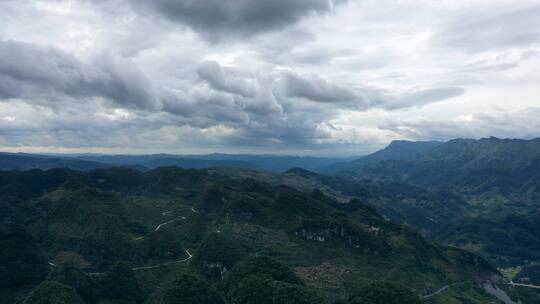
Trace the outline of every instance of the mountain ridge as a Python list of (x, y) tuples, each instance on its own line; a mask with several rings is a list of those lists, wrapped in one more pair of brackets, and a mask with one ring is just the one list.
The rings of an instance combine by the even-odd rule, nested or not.
[(419, 154), (441, 145), (443, 142), (433, 141), (418, 141), (394, 140), (389, 145), (382, 149), (353, 161), (338, 163), (316, 169), (319, 172), (329, 174), (336, 173), (341, 171), (348, 172), (358, 170), (367, 165), (381, 161), (388, 160), (402, 160), (411, 159), (415, 157)]
[[(131, 279), (145, 284), (145, 290), (159, 292), (160, 283), (151, 281), (143, 273), (148, 272), (162, 280), (169, 280), (171, 269), (193, 272), (210, 284), (218, 287), (231, 270), (242, 264), (246, 257), (270, 256), (312, 285), (294, 287), (314, 290), (327, 304), (377, 281), (374, 274), (404, 285), (419, 296), (454, 282), (471, 281), (470, 292), (481, 299), (486, 296), (475, 291), (474, 285), (499, 274), (490, 264), (478, 256), (463, 250), (438, 244), (424, 238), (411, 227), (385, 220), (370, 206), (358, 200), (340, 202), (320, 191), (302, 191), (282, 183), (271, 184), (250, 178), (233, 178), (204, 169), (185, 169), (163, 167), (145, 172), (124, 168), (101, 169), (85, 172), (62, 169), (0, 172), (0, 208), (7, 211), (0, 214), (0, 223), (22, 223), (29, 236), (25, 240), (41, 247), (47, 258), (57, 266), (68, 252), (91, 273), (98, 274), (97, 282), (83, 285), (61, 275), (61, 283), (70, 285), (86, 300), (92, 303), (107, 296), (108, 292), (98, 290), (101, 275), (105, 279), (119, 267), (125, 273), (132, 269), (148, 269), (127, 275)], [(314, 280), (309, 274), (321, 267), (347, 271), (335, 281), (336, 287), (324, 287), (322, 278)], [(185, 248), (193, 256), (192, 263), (176, 264), (170, 261), (185, 260)], [(2, 250), (21, 250), (25, 248), (14, 246)], [(150, 268), (144, 266), (157, 264), (166, 266)], [(117, 266), (116, 261), (124, 261), (126, 266)], [(33, 259), (43, 267), (42, 259)], [(295, 170), (284, 175), (300, 173)], [(24, 251), (17, 256), (25, 257)]]

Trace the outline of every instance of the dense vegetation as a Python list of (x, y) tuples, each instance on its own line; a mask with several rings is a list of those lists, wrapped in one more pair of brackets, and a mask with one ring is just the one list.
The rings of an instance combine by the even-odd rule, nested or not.
[(343, 303), (350, 304), (399, 304), (403, 303), (420, 304), (421, 302), (419, 298), (408, 289), (400, 286), (387, 283), (374, 283), (362, 288)]
[(435, 141), (421, 142), (414, 142), (401, 140), (397, 140), (391, 142), (387, 147), (368, 155), (349, 162), (340, 162), (319, 168), (317, 171), (328, 174), (339, 172), (349, 172), (354, 173), (371, 164), (375, 164), (383, 161), (394, 160), (412, 160), (422, 153), (437, 147), (444, 143)]
[[(0, 172), (0, 215), (2, 246), (2, 277), (6, 278), (0, 292), (3, 303), (168, 303), (231, 303), (320, 303), (372, 301), (380, 297), (390, 303), (398, 298), (404, 303), (417, 303), (420, 297), (451, 283), (467, 281), (474, 285), (497, 274), (496, 270), (478, 256), (456, 248), (442, 246), (428, 241), (413, 229), (384, 219), (374, 208), (358, 199), (344, 201), (318, 189), (298, 190), (288, 185), (249, 178), (235, 178), (209, 170), (165, 168), (144, 172), (123, 168), (115, 168), (81, 172), (62, 169)], [(456, 304), (466, 301), (455, 298)], [(27, 266), (29, 271), (19, 272)]]
[(63, 155), (56, 154), (52, 155), (0, 152), (0, 170), (18, 170), (67, 168), (84, 171), (122, 166), (144, 171), (165, 166), (175, 166), (185, 168), (229, 167), (258, 169), (274, 172), (281, 172), (296, 167), (300, 167), (312, 170), (347, 159), (337, 158), (286, 156), (217, 154), (201, 155), (171, 155), (165, 154), (143, 155), (103, 155), (99, 154)]
[[(242, 171), (238, 176), (250, 176), (276, 184), (285, 183), (307, 191), (318, 187), (317, 196), (325, 195), (344, 201), (354, 197), (373, 206), (386, 218), (412, 226), (425, 236), (440, 242), (478, 253), (504, 271), (520, 266), (526, 269), (539, 263), (540, 253), (539, 208), (540, 192), (540, 139), (528, 140), (515, 140), (487, 138), (479, 140), (458, 139), (443, 143), (420, 143), (397, 141), (382, 150), (353, 162), (339, 164), (324, 168), (322, 172), (338, 172), (331, 176), (321, 175), (298, 168), (290, 170), (280, 175), (271, 176), (259, 173)], [(539, 293), (533, 290), (512, 289), (511, 293), (524, 303), (537, 301)]]
[(36, 287), (27, 297), (23, 302), (23, 304), (81, 304), (83, 303), (76, 291), (72, 288), (55, 281), (45, 281)]
[(385, 149), (353, 162), (341, 164), (333, 168), (341, 171), (332, 177), (325, 176), (311, 177), (318, 184), (346, 196), (356, 196), (375, 206), (379, 212), (391, 219), (411, 225), (420, 230), (423, 234), (442, 242), (478, 252), (500, 267), (525, 265), (540, 258), (538, 222), (540, 217), (538, 202), (540, 198), (540, 139), (528, 140), (499, 139), (494, 137), (478, 140), (458, 139), (443, 143), (431, 143), (394, 142)]

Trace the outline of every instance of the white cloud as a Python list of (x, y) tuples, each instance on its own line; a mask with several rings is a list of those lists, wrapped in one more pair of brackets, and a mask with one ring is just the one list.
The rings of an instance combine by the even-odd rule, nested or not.
[(58, 0), (21, 1), (8, 0), (0, 2), (0, 65), (0, 149), (43, 150), (143, 149), (150, 146), (158, 151), (248, 151), (270, 153), (277, 151), (347, 154), (364, 153), (396, 138), (421, 139), (488, 136), (537, 137), (535, 116), (540, 100), (540, 42), (537, 0), (482, 0), (326, 1), (274, 1), (270, 4), (241, 0), (229, 5), (212, 1), (155, 1), (147, 5), (128, 0), (98, 1), (78, 1)]

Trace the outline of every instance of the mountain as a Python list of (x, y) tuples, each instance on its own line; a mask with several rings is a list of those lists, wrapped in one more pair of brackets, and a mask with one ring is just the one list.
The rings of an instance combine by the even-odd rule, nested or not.
[(462, 247), (481, 254), (500, 267), (524, 265), (540, 259), (540, 249), (536, 245), (540, 236), (537, 230), (540, 195), (540, 139), (525, 140), (513, 139), (501, 139), (492, 137), (478, 140), (466, 139), (456, 139), (440, 144), (417, 155), (413, 158), (397, 160), (383, 160), (344, 172), (337, 173), (333, 178), (339, 181), (328, 185), (333, 189), (347, 195), (359, 195), (370, 183), (380, 189), (378, 197), (369, 201), (381, 212), (396, 220), (410, 224), (426, 234), (444, 243)]
[(322, 167), (317, 169), (318, 172), (329, 174), (340, 172), (353, 172), (361, 169), (366, 165), (388, 160), (406, 160), (413, 159), (418, 155), (439, 146), (444, 143), (435, 141), (417, 142), (401, 140), (397, 140), (391, 142), (388, 146), (383, 149), (353, 161), (349, 162), (341, 162)]
[(403, 182), (395, 181), (357, 180), (346, 177), (323, 175), (300, 168), (294, 168), (280, 174), (246, 169), (232, 168), (213, 168), (209, 171), (239, 179), (250, 178), (274, 185), (286, 184), (305, 192), (310, 192), (316, 189), (341, 202), (345, 202), (353, 198), (357, 198), (366, 203), (376, 208), (378, 212), (386, 218), (398, 222), (412, 225), (419, 231), (425, 235), (431, 237), (450, 223), (453, 219), (464, 215), (471, 206), (462, 196), (446, 190), (432, 189)]
[(461, 182), (474, 175), (488, 173), (492, 175), (518, 173), (518, 175), (525, 171), (532, 172), (540, 159), (540, 139), (527, 140), (507, 139), (500, 139), (492, 137), (478, 140), (462, 139), (452, 140), (419, 154), (413, 159), (379, 161), (358, 169), (353, 173), (362, 177), (402, 180), (419, 184), (430, 185), (447, 184)]
[(157, 158), (147, 162), (139, 164), (145, 167), (153, 169), (161, 167), (174, 166), (184, 168), (199, 168), (222, 167), (226, 167), (249, 168), (256, 169), (257, 165), (246, 161), (238, 160), (231, 160), (209, 159), (201, 159), (195, 158), (191, 159), (187, 158), (164, 157), (162, 158)]
[(0, 170), (18, 170), (66, 168), (75, 170), (88, 171), (95, 169), (116, 167), (120, 166), (133, 168), (139, 170), (147, 170), (165, 166), (175, 166), (185, 168), (235, 167), (280, 172), (296, 167), (301, 167), (309, 170), (337, 162), (347, 158), (332, 158), (293, 156), (247, 155), (221, 154), (195, 155), (176, 155), (162, 154), (140, 155), (112, 155), (90, 154), (53, 154), (49, 155), (18, 153), (0, 153)]
[(480, 216), (465, 216), (455, 219), (434, 237), (441, 241), (448, 244), (452, 244), (481, 253), (495, 264), (502, 266), (512, 266), (529, 264), (528, 262), (540, 260), (540, 212), (535, 212), (529, 215), (515, 213), (508, 215), (495, 217), (491, 214)]
[(165, 165), (174, 165), (186, 168), (201, 168), (223, 166), (257, 169), (275, 172), (281, 172), (296, 167), (300, 167), (309, 170), (313, 170), (317, 168), (335, 163), (348, 158), (332, 158), (301, 156), (284, 156), (262, 155), (236, 154), (226, 154), (216, 153), (205, 155), (170, 155), (166, 154), (144, 155), (73, 155), (77, 159), (104, 163), (126, 165), (141, 165), (150, 168), (154, 168)]
[[(0, 228), (18, 225), (21, 232), (2, 248), (3, 260), (11, 260), (16, 252), (34, 251), (36, 256), (21, 257), (0, 270), (15, 274), (17, 265), (30, 260), (31, 280), (21, 282), (21, 276), (14, 276), (11, 282), (3, 281), (5, 288), (0, 288), (1, 302), (14, 303), (17, 297), (31, 304), (54, 294), (62, 298), (79, 298), (86, 303), (143, 303), (202, 303), (267, 303), (271, 299), (279, 299), (280, 303), (332, 303), (339, 301), (355, 303), (360, 299), (368, 304), (377, 296), (389, 303), (402, 303), (399, 299), (409, 299), (404, 303), (419, 303), (421, 296), (428, 296), (430, 303), (487, 303), (491, 298), (478, 288), (484, 280), (496, 278), (499, 273), (482, 258), (464, 250), (429, 241), (411, 227), (386, 220), (372, 206), (357, 199), (338, 199), (318, 189), (307, 191), (280, 183), (240, 177), (246, 170), (229, 168), (207, 170), (183, 169), (168, 167), (144, 172), (125, 168), (102, 169), (85, 172), (62, 169), (0, 172)], [(286, 180), (298, 179), (299, 170), (281, 174), (252, 172)], [(449, 291), (439, 297), (429, 295), (442, 288)], [(452, 283), (460, 283), (459, 289), (450, 288)], [(49, 267), (47, 276), (40, 270)], [(237, 175), (228, 174), (237, 169)]]
[(57, 157), (42, 155), (38, 155), (19, 153), (8, 153), (0, 152), (0, 170), (21, 170), (40, 169), (44, 170), (56, 168), (67, 168), (76, 170), (87, 171), (102, 168), (110, 168), (111, 164), (106, 164), (93, 161), (81, 160)]

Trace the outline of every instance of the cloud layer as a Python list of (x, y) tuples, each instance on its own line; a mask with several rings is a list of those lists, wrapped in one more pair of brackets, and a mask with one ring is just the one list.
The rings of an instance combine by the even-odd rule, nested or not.
[(328, 13), (337, 5), (347, 0), (278, 0), (268, 1), (246, 0), (232, 0), (228, 1), (214, 0), (167, 0), (145, 1), (131, 0), (132, 5), (141, 10), (154, 12), (158, 17), (162, 16), (173, 22), (187, 26), (198, 33), (204, 38), (214, 42), (232, 38), (238, 39), (243, 38), (250, 38), (261, 33), (285, 28), (296, 23), (302, 18), (310, 15)]
[(49, 151), (186, 152), (230, 152), (328, 154), (363, 154), (380, 147), (393, 139), (442, 139), (489, 136), (540, 137), (538, 122), (540, 50), (538, 7), (534, 0), (510, 1), (401, 1), (289, 0), (267, 1), (243, 0), (221, 1), (214, 0), (148, 1), (123, 0), (101, 1), (36, 0), (32, 1), (1, 1), (0, 22), (5, 25), (0, 31), (0, 150)]
[(42, 47), (28, 43), (12, 41), (0, 41), (0, 97), (5, 99), (16, 98), (23, 98), (45, 103), (66, 99), (80, 99), (96, 97), (106, 98), (120, 105), (128, 107), (155, 108), (155, 99), (151, 93), (151, 85), (141, 72), (127, 60), (115, 58), (107, 54), (100, 55), (90, 63), (82, 63), (75, 57), (52, 47)]

